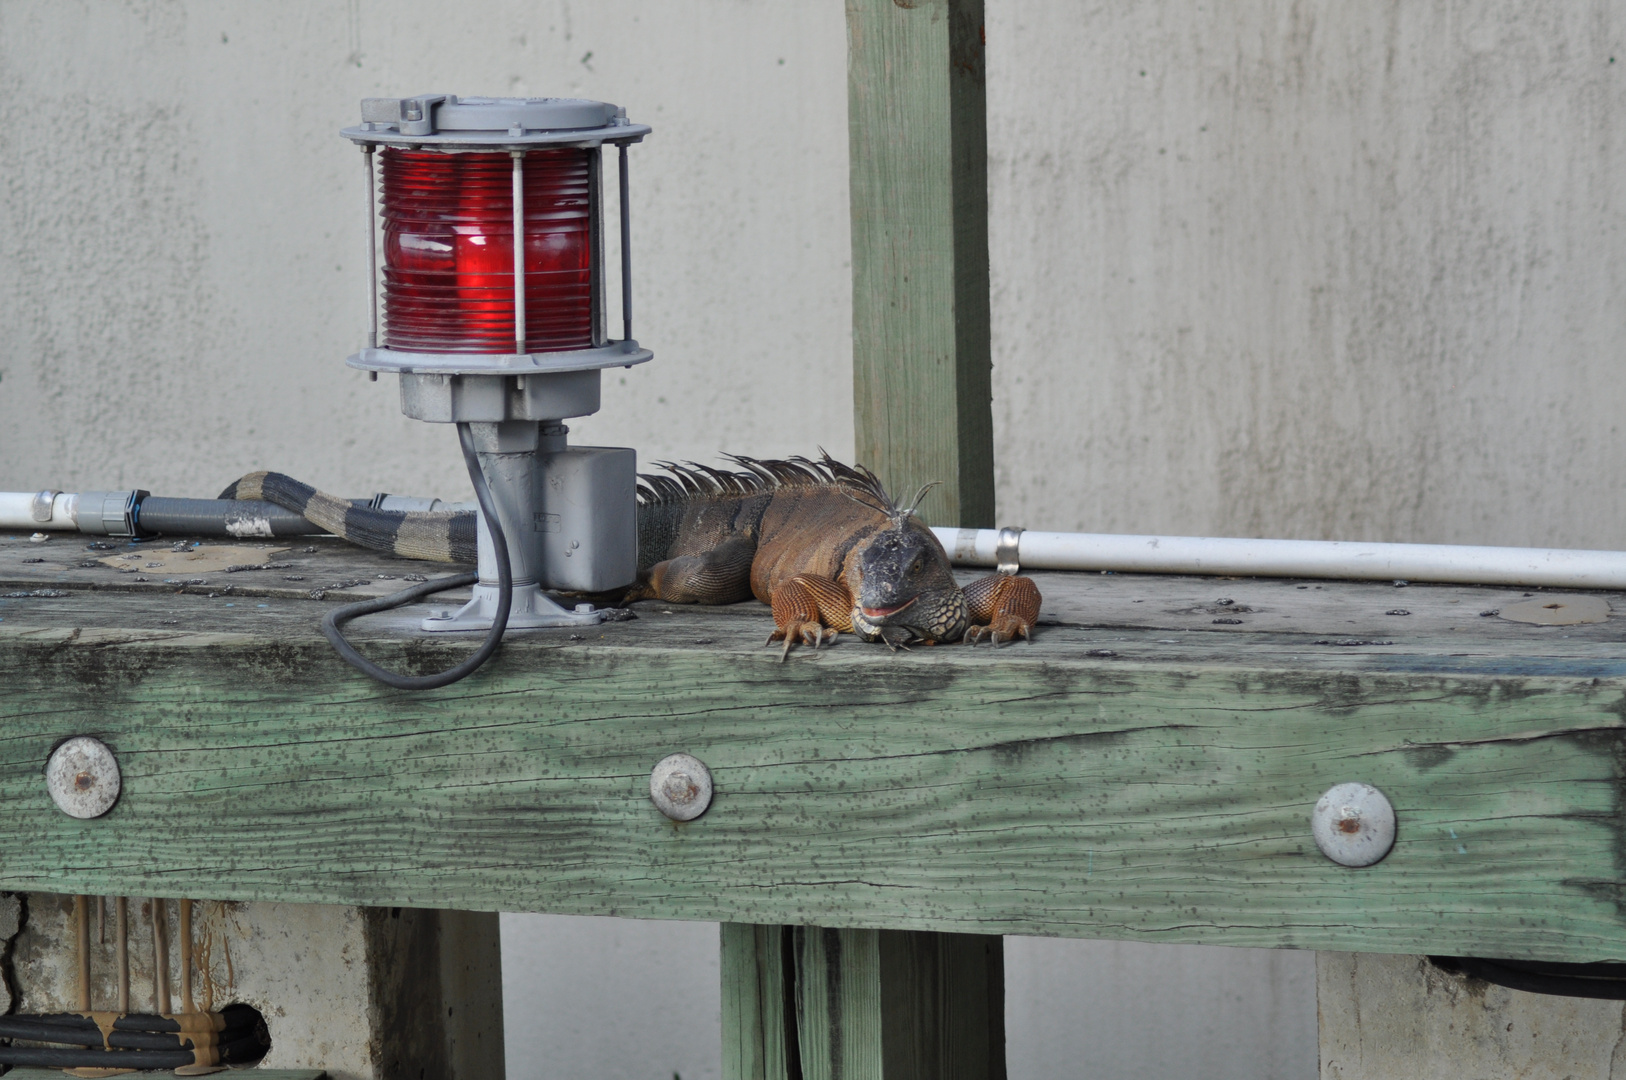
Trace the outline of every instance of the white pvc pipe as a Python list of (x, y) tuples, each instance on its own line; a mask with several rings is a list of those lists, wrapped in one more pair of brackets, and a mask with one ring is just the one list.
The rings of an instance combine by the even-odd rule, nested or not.
[[(1018, 562), (1023, 569), (1138, 572), (1142, 573), (1414, 581), (1626, 590), (1626, 552), (1476, 546), (1122, 535), (1022, 531), (1018, 541)], [(956, 564), (994, 567), (999, 530), (933, 529)]]
[[(1016, 560), (1024, 569), (1367, 580), (1391, 580), (1626, 590), (1626, 552), (1502, 547), (1069, 533), (1028, 530), (1019, 533)], [(79, 494), (55, 493), (47, 522), (34, 518), (35, 492), (0, 492), (0, 530), (76, 530)], [(997, 566), (998, 529), (933, 528), (955, 564), (975, 566)]]
[(40, 521), (34, 515), (35, 500), (39, 492), (0, 492), (0, 529), (40, 531), (49, 530), (78, 530), (77, 507), (79, 498), (76, 493), (55, 493), (51, 501), (51, 513), (48, 520)]

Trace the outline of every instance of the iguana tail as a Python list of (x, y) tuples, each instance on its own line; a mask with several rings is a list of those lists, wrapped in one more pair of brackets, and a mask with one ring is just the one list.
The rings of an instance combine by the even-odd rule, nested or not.
[(476, 519), (474, 512), (412, 512), (384, 511), (356, 505), (280, 473), (262, 471), (248, 474), (227, 487), (218, 498), (231, 500), (262, 499), (302, 515), (311, 523), (360, 546), (390, 552), (406, 558), (471, 564), (477, 562)]

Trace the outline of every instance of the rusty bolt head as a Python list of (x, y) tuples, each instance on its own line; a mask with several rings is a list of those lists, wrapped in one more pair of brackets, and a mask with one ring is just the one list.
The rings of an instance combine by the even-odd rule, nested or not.
[(121, 787), (121, 774), (111, 749), (98, 740), (85, 735), (67, 740), (53, 751), (47, 763), (46, 778), (49, 794), (59, 809), (70, 816), (82, 819), (97, 818), (109, 811), (118, 799)]
[(1330, 788), (1316, 803), (1312, 816), (1312, 832), (1318, 848), (1329, 859), (1343, 866), (1354, 867), (1370, 866), (1382, 860), (1392, 848), (1396, 833), (1396, 816), (1392, 805), (1379, 789), (1363, 783), (1343, 783)]
[(693, 756), (683, 753), (674, 753), (661, 760), (652, 770), (650, 778), (650, 797), (657, 807), (668, 819), (682, 822), (694, 820), (703, 814), (709, 806), (713, 792), (712, 779), (708, 768)]

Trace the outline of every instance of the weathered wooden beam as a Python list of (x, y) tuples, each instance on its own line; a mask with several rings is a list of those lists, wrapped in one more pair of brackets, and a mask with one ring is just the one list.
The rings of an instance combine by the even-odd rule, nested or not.
[(942, 482), (924, 504), (923, 516), (933, 524), (992, 528), (994, 511), (982, 0), (848, 0), (849, 91), (856, 459), (876, 470), (897, 498), (908, 498), (921, 483)]
[[(307, 626), (320, 604), (283, 600), (233, 616), (257, 627), (300, 620), (299, 635), (21, 626), (15, 600), (0, 629), (0, 889), (602, 914), (747, 922), (1588, 960), (1623, 958), (1621, 764), (1626, 758), (1626, 667), (1615, 645), (1544, 635), (1521, 656), (1487, 638), (1369, 649), (1317, 646), (1305, 635), (1211, 633), (1160, 645), (1164, 632), (1045, 627), (1034, 646), (930, 649), (904, 655), (849, 643), (781, 665), (761, 644), (761, 617), (658, 610), (578, 644), (562, 632), (514, 639), (476, 679), (425, 695), (386, 691), (349, 670)], [(1376, 784), (1393, 800), (1401, 822), (1395, 851), (1375, 867), (1350, 871), (1321, 857), (1309, 836), (1308, 813), (1322, 791), (1347, 779)], [(122, 799), (104, 819), (71, 820), (49, 802), (40, 771), (57, 739), (91, 733), (113, 746), (125, 775)], [(711, 767), (718, 796), (704, 818), (674, 826), (648, 802), (648, 769), (672, 750), (693, 752)], [(467, 645), (374, 640), (366, 648), (405, 670), (438, 669)], [(128, 602), (165, 618), (234, 601), (175, 596)], [(1413, 587), (1407, 599), (1422, 620), (1429, 593)]]

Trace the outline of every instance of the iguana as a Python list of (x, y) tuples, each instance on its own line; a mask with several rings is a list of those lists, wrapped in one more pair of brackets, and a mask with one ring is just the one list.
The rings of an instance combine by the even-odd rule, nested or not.
[[(895, 648), (913, 643), (1029, 639), (1042, 602), (1036, 583), (1023, 576), (988, 575), (959, 588), (942, 545), (914, 513), (930, 484), (905, 506), (894, 501), (870, 469), (845, 465), (825, 454), (821, 460), (730, 458), (744, 470), (735, 472), (694, 465), (664, 465), (670, 475), (640, 476), (638, 516), (639, 579), (619, 600), (657, 599), (670, 603), (726, 604), (755, 598), (771, 605), (776, 625), (768, 643), (820, 645), (845, 632)], [(473, 562), (472, 514), (401, 514), (365, 509), (275, 473), (254, 473), (229, 486), (221, 498), (263, 498), (305, 515), (315, 524), (360, 543), (410, 557)]]

